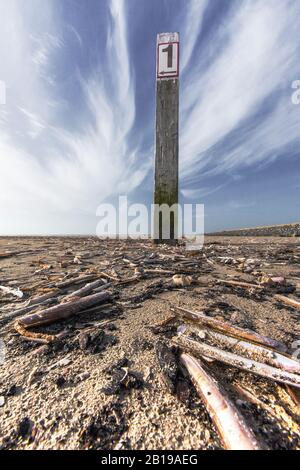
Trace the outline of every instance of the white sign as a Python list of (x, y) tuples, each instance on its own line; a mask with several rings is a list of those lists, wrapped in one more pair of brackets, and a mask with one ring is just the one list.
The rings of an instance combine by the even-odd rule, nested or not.
[(179, 42), (159, 42), (157, 48), (158, 46), (157, 57), (157, 79), (168, 78), (175, 78), (179, 76)]

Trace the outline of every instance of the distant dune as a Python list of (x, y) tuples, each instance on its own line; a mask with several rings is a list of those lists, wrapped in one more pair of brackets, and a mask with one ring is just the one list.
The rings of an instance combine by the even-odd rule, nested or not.
[(261, 226), (257, 227), (247, 228), (228, 230), (217, 232), (211, 233), (208, 235), (231, 236), (269, 236), (292, 237), (296, 237), (300, 236), (300, 223), (295, 223), (291, 224), (287, 224), (267, 226)]

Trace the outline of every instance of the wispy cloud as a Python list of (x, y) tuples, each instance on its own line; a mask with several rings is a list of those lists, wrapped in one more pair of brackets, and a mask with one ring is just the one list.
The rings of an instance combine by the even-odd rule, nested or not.
[(57, 49), (63, 47), (63, 43), (62, 39), (58, 37), (48, 33), (43, 34), (39, 36), (31, 35), (32, 42), (35, 44), (35, 50), (32, 59), (33, 63), (37, 66), (41, 68), (48, 65), (51, 53)]
[[(106, 46), (104, 50), (105, 57), (97, 63), (88, 77), (78, 77), (84, 104), (81, 128), (76, 130), (69, 130), (57, 124), (59, 114), (62, 110), (58, 97), (52, 94), (45, 77), (52, 64), (52, 53), (64, 49), (64, 41), (54, 28), (55, 14), (52, 10), (49, 15), (53, 20), (53, 24), (48, 25), (49, 30), (39, 37), (35, 34), (28, 38), (27, 27), (34, 28), (35, 24), (26, 24), (22, 10), (16, 10), (16, 2), (12, 1), (10, 9), (5, 8), (9, 22), (18, 24), (17, 32), (18, 36), (11, 45), (10, 56), (12, 60), (21, 59), (18, 72), (7, 77), (7, 81), (11, 86), (11, 94), (16, 102), (15, 106), (9, 106), (10, 119), (2, 129), (0, 140), (0, 199), (3, 207), (8, 206), (15, 210), (21, 207), (26, 208), (33, 218), (36, 210), (68, 211), (76, 209), (94, 214), (98, 204), (105, 199), (116, 194), (129, 192), (141, 183), (148, 170), (147, 160), (130, 138), (135, 119), (135, 106), (134, 75), (128, 49), (127, 22), (124, 0), (111, 0), (109, 7), (109, 25)], [(22, 78), (16, 76), (24, 67), (27, 76), (31, 75), (30, 84), (26, 83), (21, 98), (15, 96), (21, 86)], [(32, 60), (28, 62), (28, 55), (22, 59), (24, 50), (31, 54)], [(42, 147), (43, 133), (46, 134), (47, 147)], [(7, 43), (7, 29), (4, 34)], [(5, 57), (4, 50), (1, 57)], [(137, 164), (137, 158), (141, 163)], [(22, 106), (16, 104), (21, 102)]]
[(202, 200), (203, 197), (210, 195), (218, 191), (224, 187), (224, 184), (213, 187), (207, 187), (191, 189), (189, 188), (185, 188), (181, 189), (181, 193), (185, 198), (194, 200), (198, 201)]
[(185, 72), (187, 67), (191, 61), (192, 55), (196, 45), (197, 39), (201, 31), (205, 12), (208, 6), (209, 0), (190, 0), (186, 11), (185, 26), (183, 35), (181, 39), (183, 46), (183, 50), (184, 52), (181, 56), (180, 64), (181, 74)]
[[(300, 122), (300, 115), (297, 108), (291, 106), (289, 96), (286, 92), (290, 87), (290, 80), (298, 74), (298, 60), (300, 47), (296, 32), (300, 11), (300, 5), (293, 1), (272, 0), (260, 1), (252, 0), (235, 2), (236, 8), (231, 10), (231, 16), (224, 22), (218, 22), (212, 39), (216, 45), (224, 44), (220, 52), (205, 68), (201, 68), (201, 56), (209, 54), (208, 43), (199, 49), (198, 53), (190, 62), (189, 79), (182, 90), (181, 141), (182, 173), (186, 176), (197, 169), (212, 168), (214, 174), (253, 164), (268, 158), (278, 149), (296, 138)], [(274, 110), (268, 115), (259, 117), (259, 112), (264, 113), (267, 98), (271, 100)], [(241, 131), (233, 136), (235, 130)]]

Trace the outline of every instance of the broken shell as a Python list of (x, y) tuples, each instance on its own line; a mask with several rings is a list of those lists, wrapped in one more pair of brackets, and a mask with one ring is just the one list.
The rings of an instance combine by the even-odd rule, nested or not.
[(174, 275), (172, 279), (173, 280), (173, 284), (176, 286), (184, 287), (189, 286), (193, 283), (193, 278), (190, 276), (178, 275)]

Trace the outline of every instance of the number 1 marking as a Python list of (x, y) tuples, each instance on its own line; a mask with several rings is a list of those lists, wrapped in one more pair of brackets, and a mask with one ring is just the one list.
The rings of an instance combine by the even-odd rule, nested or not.
[(167, 52), (168, 54), (168, 68), (172, 68), (173, 66), (173, 44), (169, 44), (166, 48), (161, 51), (163, 52)]

